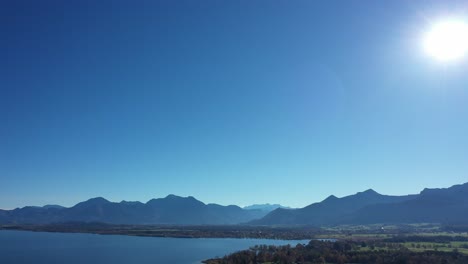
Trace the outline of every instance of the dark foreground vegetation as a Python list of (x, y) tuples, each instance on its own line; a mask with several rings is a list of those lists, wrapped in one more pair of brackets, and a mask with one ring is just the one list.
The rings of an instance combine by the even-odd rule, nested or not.
[(357, 263), (368, 264), (380, 263), (399, 264), (426, 263), (430, 264), (435, 263), (446, 264), (455, 263), (459, 264), (468, 263), (468, 256), (460, 253), (455, 249), (451, 252), (439, 251), (437, 249), (418, 252), (409, 249), (400, 243), (380, 242), (337, 241), (336, 242), (312, 240), (309, 244), (305, 245), (299, 244), (294, 247), (288, 246), (258, 246), (226, 256), (222, 258), (212, 259), (203, 262), (207, 264), (233, 264), (278, 263)]

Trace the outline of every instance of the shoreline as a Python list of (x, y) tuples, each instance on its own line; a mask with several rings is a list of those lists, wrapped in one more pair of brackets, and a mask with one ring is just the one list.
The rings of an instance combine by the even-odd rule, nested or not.
[(178, 227), (144, 226), (109, 226), (105, 225), (101, 227), (82, 225), (67, 225), (8, 225), (0, 226), (0, 230), (13, 231), (45, 232), (52, 233), (76, 233), (106, 235), (118, 235), (142, 237), (177, 238), (189, 238), (193, 239), (204, 238), (217, 238), (222, 239), (226, 238), (239, 239), (258, 239), (281, 240), (301, 240), (322, 239), (322, 237), (317, 237), (318, 233), (303, 229), (282, 229), (271, 228), (238, 226), (240, 227), (226, 226), (221, 227), (219, 226), (212, 227), (204, 226), (182, 226)]

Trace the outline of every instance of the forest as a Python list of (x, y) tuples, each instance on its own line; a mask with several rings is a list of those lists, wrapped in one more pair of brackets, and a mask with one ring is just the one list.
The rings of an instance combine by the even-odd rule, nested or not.
[(442, 264), (457, 264), (468, 263), (468, 256), (462, 254), (455, 249), (450, 252), (445, 251), (431, 250), (416, 252), (408, 249), (403, 244), (395, 243), (374, 244), (372, 241), (338, 241), (334, 242), (328, 241), (311, 240), (307, 245), (298, 244), (294, 247), (289, 245), (283, 246), (273, 246), (261, 245), (253, 247), (247, 250), (237, 252), (222, 258), (212, 259), (204, 261), (205, 264), (232, 264), (276, 263), (280, 264), (285, 263), (300, 263), (304, 264), (311, 263), (355, 263), (372, 264), (376, 263), (401, 264), (431, 263)]

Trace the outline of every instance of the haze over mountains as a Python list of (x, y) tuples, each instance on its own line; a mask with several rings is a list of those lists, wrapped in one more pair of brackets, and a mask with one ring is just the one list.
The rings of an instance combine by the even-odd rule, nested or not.
[[(205, 204), (192, 197), (182, 197), (171, 195), (164, 198), (153, 199), (145, 203), (123, 201), (119, 203), (111, 202), (103, 198), (94, 198), (69, 208), (53, 205), (41, 207), (27, 207), (10, 210), (0, 210), (0, 224), (44, 224), (62, 222), (99, 222), (115, 224), (160, 224), (183, 225), (227, 225), (236, 224), (288, 226), (307, 225), (317, 226), (345, 224), (404, 223), (468, 223), (468, 183), (444, 189), (425, 189), (417, 195), (396, 196), (382, 195), (370, 189), (356, 194), (338, 198), (332, 195), (321, 202), (315, 203), (300, 209), (285, 209), (278, 205), (255, 205), (243, 208), (234, 205), (224, 206), (213, 204)], [(278, 208), (270, 212), (274, 207)]]
[(263, 217), (269, 211), (257, 210), (246, 210), (234, 205), (224, 206), (216, 204), (205, 204), (191, 196), (187, 197), (181, 197), (174, 195), (168, 195), (168, 197), (150, 200), (147, 203), (123, 201), (119, 203), (111, 202), (101, 197), (95, 198), (79, 203), (72, 207), (68, 208), (56, 206), (32, 207), (32, 206), (10, 210), (0, 210), (0, 223), (33, 224), (43, 224), (61, 222), (98, 222), (116, 224), (163, 224), (186, 225), (201, 225), (205, 224), (218, 225), (223, 225), (236, 224), (246, 222)]
[(283, 206), (279, 204), (271, 204), (268, 203), (264, 204), (255, 204), (248, 206), (243, 207), (243, 209), (252, 210), (260, 210), (269, 212), (279, 208), (292, 209), (289, 207)]

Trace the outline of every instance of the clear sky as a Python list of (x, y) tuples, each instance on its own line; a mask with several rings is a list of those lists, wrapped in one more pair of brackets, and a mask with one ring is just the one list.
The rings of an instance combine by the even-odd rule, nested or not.
[(434, 20), (449, 16), (468, 17), (467, 1), (183, 1), (19, 1), (0, 2), (0, 209), (29, 205), (60, 204), (68, 206), (92, 197), (102, 196), (112, 201), (129, 200), (143, 201), (172, 194), (195, 197), (207, 203), (244, 205), (269, 202), (299, 207), (321, 200), (332, 194), (343, 196), (370, 188), (384, 194), (417, 193), (425, 187), (446, 187), (468, 181), (468, 59), (447, 63), (437, 62), (423, 53), (421, 37)]

